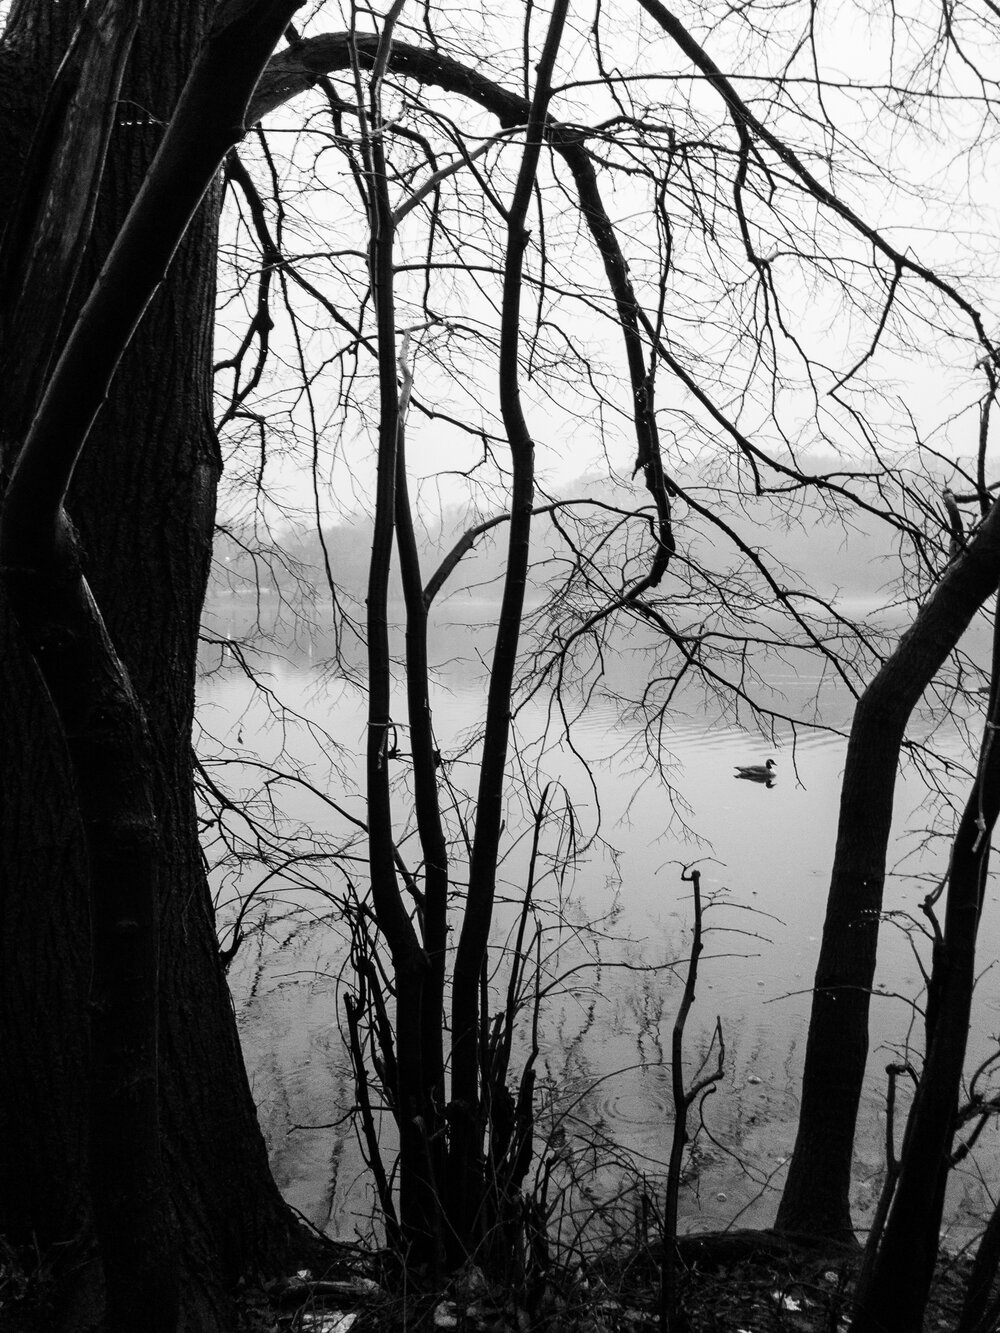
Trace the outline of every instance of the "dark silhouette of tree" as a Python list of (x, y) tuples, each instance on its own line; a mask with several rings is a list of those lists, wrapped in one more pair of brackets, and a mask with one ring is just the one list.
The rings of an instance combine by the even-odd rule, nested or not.
[[(240, 1276), (293, 1259), (296, 1226), (274, 1189), (255, 1120), (218, 956), (194, 817), (189, 752), (197, 626), (207, 573), (217, 456), (207, 405), (217, 199), (190, 221), (235, 136), (259, 72), (295, 6), (287, 1), (168, 7), (152, 18), (111, 0), (98, 6), (14, 4), (2, 40), (10, 103), (4, 178), (19, 183), (6, 194), (0, 265), (2, 289), (0, 440), (7, 485), (0, 540), (9, 610), (4, 609), (5, 718), (2, 1030), (8, 1074), (0, 1098), (5, 1137), (2, 1224), (7, 1239), (55, 1253), (65, 1273), (58, 1324), (79, 1329), (105, 1298), (108, 1328), (177, 1327), (179, 1250), (183, 1327), (230, 1328), (225, 1292)], [(136, 326), (161, 282), (164, 287), (135, 337)]]
[[(920, 1333), (935, 1267), (953, 1142), (958, 1125), (959, 1102), (975, 981), (976, 939), (984, 900), (992, 834), (1000, 808), (1000, 756), (995, 737), (1000, 659), (1000, 636), (995, 627), (992, 684), (977, 772), (957, 831), (949, 865), (944, 929), (936, 935), (926, 1008), (927, 1050), (907, 1122), (890, 1210), (883, 1234), (871, 1236), (868, 1247), (877, 1247), (856, 1292), (857, 1312), (851, 1326), (868, 1333), (893, 1325), (904, 1333)], [(981, 1282), (977, 1273), (970, 1282), (970, 1297)]]
[[(534, 1033), (515, 1072), (513, 1030), (519, 1010), (542, 1002), (525, 982), (536, 861), (554, 803), (511, 738), (521, 709), (544, 695), (551, 703), (549, 731), (573, 750), (573, 718), (600, 692), (641, 722), (649, 771), (661, 773), (672, 721), (694, 688), (765, 733), (822, 724), (767, 692), (767, 663), (814, 664), (857, 704), (796, 1152), (779, 1223), (785, 1228), (844, 1235), (853, 1130), (867, 1052), (867, 1017), (894, 779), (909, 712), (932, 680), (945, 708), (963, 683), (941, 668), (997, 579), (986, 457), (996, 354), (976, 291), (870, 221), (837, 175), (876, 168), (828, 116), (811, 10), (793, 41), (754, 6), (719, 20), (774, 55), (741, 79), (727, 74), (692, 27), (656, 0), (637, 4), (627, 60), (603, 10), (566, 51), (567, 6), (525, 11), (518, 42), (494, 42), (487, 15), (392, 8), (340, 32), (304, 36), (288, 24), (295, 5), (236, 0), (148, 10), (16, 0), (0, 42), (0, 187), (0, 450), (7, 497), (0, 540), (9, 605), (3, 609), (4, 735), (0, 1031), (14, 1076), (0, 1086), (0, 1127), (7, 1145), (0, 1224), (16, 1242), (102, 1248), (111, 1307), (134, 1272), (122, 1312), (172, 1285), (169, 1236), (178, 1237), (184, 1327), (225, 1328), (223, 1286), (292, 1252), (296, 1233), (268, 1175), (223, 975), (242, 940), (243, 907), (220, 955), (199, 843), (191, 751), (196, 656), (221, 460), (208, 392), (218, 225), (223, 224), (219, 431), (258, 528), (281, 507), (267, 494), (277, 454), (306, 475), (319, 534), (335, 498), (324, 476), (342, 450), (374, 518), (365, 611), (354, 616), (323, 548), (338, 666), (369, 690), (363, 807), (319, 793), (366, 843), (365, 869), (342, 857), (355, 983), (345, 1009), (361, 1125), (390, 1239), (429, 1277), (479, 1251), (524, 1268), (521, 1191), (533, 1145)], [(504, 539), (499, 611), (477, 741), (442, 756), (435, 731), (428, 626), (446, 582), (488, 534)], [(788, 532), (856, 528), (894, 544), (901, 599), (923, 608), (899, 646), (780, 558)], [(974, 464), (947, 457), (883, 386), (905, 355), (930, 365), (939, 348), (985, 386)], [(428, 579), (420, 568), (421, 490), (450, 469), (468, 505), (469, 523)], [(515, 789), (526, 806), (532, 864), (515, 906), (508, 976), (494, 967), (498, 876), (517, 839), (505, 817)], [(536, 464), (542, 436), (561, 434), (564, 455), (589, 438), (613, 461), (601, 485), (563, 487)], [(396, 564), (405, 605), (405, 724), (393, 715), (393, 639), (388, 606)], [(637, 695), (609, 683), (607, 659), (625, 641), (644, 664)], [(268, 26), (228, 58), (213, 44), (226, 27), (263, 14)], [(399, 1172), (383, 1161), (374, 1119), (380, 1103), (397, 1123)], [(269, 60), (244, 116), (251, 74), (284, 26), (287, 46)], [(202, 766), (207, 823), (229, 798)], [(103, 1139), (128, 1142), (132, 1168), (110, 1185), (115, 1156)], [(125, 1080), (136, 1088), (133, 1102), (84, 1102)], [(843, 320), (849, 343), (832, 353), (821, 325)], [(425, 442), (459, 457), (456, 467), (421, 462)], [(285, 869), (295, 856), (263, 837), (258, 851)], [(255, 560), (256, 536), (229, 530)]]
[(798, 1135), (777, 1218), (778, 1229), (844, 1238), (853, 1235), (849, 1204), (853, 1142), (867, 1054), (868, 1012), (875, 975), (876, 951), (896, 778), (907, 723), (917, 703), (992, 591), (1000, 562), (1000, 513), (995, 506), (973, 537), (949, 567), (912, 624), (860, 698), (854, 713), (842, 782), (838, 833), (807, 1042)]

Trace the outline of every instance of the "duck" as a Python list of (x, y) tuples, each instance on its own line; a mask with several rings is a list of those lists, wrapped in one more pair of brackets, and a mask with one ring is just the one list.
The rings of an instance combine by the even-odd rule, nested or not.
[(773, 758), (769, 758), (764, 765), (736, 766), (735, 777), (761, 783), (770, 783), (773, 779), (776, 765)]

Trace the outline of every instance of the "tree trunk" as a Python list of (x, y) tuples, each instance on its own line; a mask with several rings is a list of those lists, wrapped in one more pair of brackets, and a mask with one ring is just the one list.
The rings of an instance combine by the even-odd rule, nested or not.
[(939, 1236), (967, 1042), (975, 980), (976, 940), (987, 878), (991, 838), (1000, 808), (1000, 742), (995, 731), (1000, 720), (1000, 606), (998, 602), (994, 633), (992, 686), (977, 774), (955, 837), (949, 872), (945, 923), (941, 948), (936, 949), (927, 1002), (929, 1048), (908, 1121), (892, 1209), (868, 1281), (859, 1285), (856, 1297), (859, 1309), (851, 1326), (859, 1333), (876, 1333), (890, 1324), (900, 1333), (920, 1333), (938, 1251)]
[(995, 506), (967, 547), (952, 563), (857, 705), (846, 757), (836, 849), (813, 998), (804, 1069), (798, 1134), (776, 1222), (778, 1230), (841, 1239), (852, 1235), (849, 1196), (854, 1135), (868, 1051), (868, 1012), (875, 971), (877, 938), (899, 753), (907, 721), (922, 693), (995, 586), (1000, 565), (1000, 507)]
[[(193, 222), (164, 283), (130, 345), (76, 474), (68, 506), (79, 530), (86, 574), (150, 723), (154, 800), (164, 848), (161, 882), (161, 1107), (169, 1188), (183, 1238), (187, 1308), (181, 1327), (205, 1330), (232, 1326), (219, 1285), (284, 1259), (295, 1227), (271, 1180), (217, 951), (212, 908), (198, 844), (190, 751), (199, 620), (209, 568), (219, 456), (211, 421), (211, 364), (218, 195), (214, 191)], [(87, 928), (82, 909), (82, 845), (61, 737), (4, 613), (1, 706), (5, 713), (1, 818), (12, 834), (0, 844), (0, 1035), (9, 1076), (0, 1081), (0, 1131), (4, 1137), (4, 1177), (0, 1184), (0, 1225), (14, 1239), (38, 1238), (42, 1245), (86, 1233), (89, 1207), (84, 1186), (83, 1095), (86, 1074)], [(204, 2), (152, 6), (136, 38), (104, 179), (86, 274), (92, 280), (152, 159), (214, 5)], [(0, 67), (13, 73), (18, 93), (0, 102), (15, 133), (33, 121), (80, 7), (21, 0), (10, 16)], [(11, 179), (24, 139), (1, 149), (0, 180)], [(0, 438), (12, 443), (4, 428), (18, 405), (0, 402)]]
[(478, 785), (475, 826), (469, 868), (469, 884), (454, 963), (452, 1001), (452, 1135), (449, 1160), (449, 1221), (460, 1243), (471, 1252), (483, 1238), (485, 1192), (483, 1143), (486, 1114), (481, 1092), (481, 1036), (489, 1021), (480, 999), (487, 991), (482, 983), (493, 916), (510, 730), (510, 711), (528, 568), (534, 487), (534, 444), (521, 405), (519, 352), (524, 253), (528, 243), (527, 212), (536, 177), (554, 67), (568, 7), (566, 0), (555, 0), (539, 62), (517, 180), (508, 213), (498, 371), (500, 408), (511, 456), (511, 496), (507, 556), (489, 684)]

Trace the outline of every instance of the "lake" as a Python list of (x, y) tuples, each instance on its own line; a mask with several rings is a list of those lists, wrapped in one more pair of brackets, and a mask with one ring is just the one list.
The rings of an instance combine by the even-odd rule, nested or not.
[[(725, 1043), (725, 1072), (690, 1149), (681, 1223), (687, 1229), (769, 1224), (793, 1141), (809, 1004), (834, 844), (845, 739), (834, 730), (779, 730), (773, 742), (728, 724), (717, 710), (690, 695), (662, 738), (671, 758), (665, 787), (655, 776), (641, 728), (620, 718), (607, 700), (593, 699), (574, 722), (571, 745), (556, 738), (543, 700), (532, 701), (517, 717), (521, 748), (537, 780), (562, 784), (582, 832), (601, 830), (580, 852), (572, 874), (559, 881), (554, 860), (538, 890), (547, 994), (540, 1032), (538, 1132), (565, 1176), (563, 1235), (582, 1227), (588, 1212), (620, 1194), (622, 1215), (634, 1207), (636, 1174), (653, 1180), (665, 1170), (672, 1122), (668, 1049), (691, 928), (691, 886), (680, 878), (684, 865), (698, 864), (709, 905), (697, 996), (686, 1038), (688, 1078), (694, 1078), (719, 1015)], [(210, 630), (222, 644), (204, 650), (199, 751), (216, 780), (251, 795), (266, 819), (277, 818), (281, 845), (292, 859), (282, 876), (251, 862), (215, 871), (223, 946), (240, 895), (257, 890), (245, 923), (252, 926), (229, 972), (245, 1055), (277, 1182), (290, 1202), (318, 1227), (339, 1238), (372, 1235), (373, 1199), (348, 1119), (354, 1090), (341, 1032), (348, 938), (340, 902), (349, 881), (364, 884), (363, 847), (349, 846), (351, 827), (325, 800), (362, 819), (358, 755), (366, 733), (362, 692), (330, 674), (318, 638), (254, 660), (268, 690), (255, 690), (226, 640), (239, 640), (247, 630), (247, 607), (222, 600), (210, 607)], [(964, 729), (928, 714), (915, 720), (916, 735), (936, 728), (934, 747), (955, 766), (942, 771), (943, 795), (929, 806), (924, 782), (908, 764), (897, 787), (897, 813), (885, 907), (897, 917), (883, 928), (868, 1085), (856, 1151), (853, 1209), (862, 1226), (882, 1185), (885, 1065), (910, 1041), (919, 1054), (921, 975), (903, 920), (920, 918), (919, 903), (946, 868), (947, 842), (926, 832), (966, 786), (970, 752)], [(467, 617), (439, 632), (435, 720), (448, 777), (457, 785), (472, 780), (474, 753), (461, 748), (481, 717), (485, 688), (472, 667), (479, 628)], [(969, 1236), (998, 1182), (995, 1126), (952, 1182), (948, 1224), (955, 1244)], [(998, 929), (992, 891), (981, 938), (981, 971), (970, 1063), (996, 1048)], [(515, 838), (524, 807), (512, 798), (508, 821), (511, 848), (501, 874), (496, 943), (502, 947), (526, 875), (527, 842)], [(818, 682), (771, 663), (767, 683), (793, 712), (804, 709)], [(734, 779), (734, 765), (761, 762), (776, 758), (776, 782), (770, 787)], [(829, 691), (823, 717), (831, 727), (847, 728), (850, 700)], [(294, 765), (311, 786), (273, 781), (274, 773), (248, 763), (253, 750), (273, 769)], [(316, 829), (340, 861), (317, 859), (304, 829)], [(252, 844), (247, 825), (230, 816), (232, 838)], [(497, 947), (495, 985), (505, 985), (505, 954)], [(215, 766), (228, 748), (244, 761)], [(962, 720), (976, 730), (976, 703)], [(416, 859), (410, 834), (400, 850)]]

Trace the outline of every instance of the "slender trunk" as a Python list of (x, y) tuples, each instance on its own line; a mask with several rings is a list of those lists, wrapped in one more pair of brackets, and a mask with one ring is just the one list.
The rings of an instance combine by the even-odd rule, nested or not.
[[(428, 604), (424, 594), (407, 484), (405, 445), (405, 421), (400, 417), (396, 465), (396, 532), (406, 612), (406, 679), (415, 811), (424, 869), (423, 944), (428, 963), (424, 987), (422, 1045), (428, 1109), (434, 1112), (433, 1121), (425, 1127), (430, 1140), (441, 1144), (437, 1112), (444, 1104), (443, 1022), (447, 942), (448, 853), (439, 801), (437, 771), (440, 761), (435, 742), (430, 697), (430, 683), (427, 640)], [(443, 1180), (443, 1156), (435, 1151), (434, 1161)], [(403, 365), (404, 384), (408, 386), (410, 371)]]
[(1000, 557), (1000, 507), (994, 507), (963, 553), (954, 560), (857, 704), (845, 762), (837, 840), (808, 1032), (797, 1138), (776, 1222), (779, 1231), (843, 1238), (852, 1235), (849, 1196), (854, 1134), (868, 1051), (868, 1012), (875, 971), (877, 938), (899, 753), (908, 719), (923, 692), (995, 586)]
[(380, 85), (392, 38), (392, 30), (404, 0), (396, 0), (383, 28), (369, 90), (372, 135), (364, 134), (370, 217), (369, 264), (377, 324), (380, 400), (375, 520), (367, 599), (369, 700), (366, 772), (371, 886), (377, 921), (391, 952), (395, 980), (397, 1085), (394, 1090), (396, 1119), (400, 1138), (399, 1218), (408, 1260), (417, 1267), (436, 1265), (439, 1207), (427, 1158), (426, 1133), (429, 1119), (422, 1047), (427, 960), (399, 890), (396, 872), (389, 768), (396, 754), (395, 728), (391, 716), (391, 682), (387, 605), (395, 516), (396, 447), (402, 425), (397, 380), (393, 260), (394, 230), (382, 136)]
[(681, 878), (693, 884), (693, 929), (684, 989), (672, 1029), (671, 1044), (671, 1083), (674, 1119), (664, 1204), (663, 1249), (661, 1263), (660, 1326), (663, 1333), (686, 1333), (690, 1323), (680, 1298), (677, 1249), (679, 1200), (684, 1151), (689, 1139), (687, 1128), (690, 1110), (695, 1101), (709, 1093), (724, 1076), (725, 1048), (720, 1018), (716, 1020), (715, 1035), (718, 1049), (715, 1069), (695, 1081), (691, 1088), (685, 1087), (683, 1043), (687, 1020), (696, 996), (699, 961), (703, 948), (703, 926), (704, 910), (701, 895), (699, 870), (684, 870)]
[(567, 0), (556, 0), (538, 69), (521, 164), (509, 213), (500, 336), (499, 389), (501, 410), (511, 451), (513, 476), (507, 562), (489, 685), (468, 893), (455, 962), (452, 1005), (452, 1153), (450, 1214), (454, 1232), (464, 1246), (474, 1248), (482, 1196), (482, 1124), (479, 1092), (480, 1030), (487, 1018), (480, 1010), (479, 995), (491, 926), (501, 826), (513, 678), (517, 655), (528, 565), (534, 485), (534, 445), (521, 409), (519, 385), (519, 324), (524, 252), (528, 243), (525, 221), (538, 166), (552, 73), (568, 6)]
[(992, 832), (1000, 810), (1000, 743), (995, 730), (1000, 721), (1000, 601), (995, 622), (992, 688), (978, 771), (955, 838), (950, 867), (943, 942), (931, 976), (928, 1012), (934, 1015), (927, 1056), (908, 1122), (897, 1186), (885, 1231), (867, 1286), (856, 1292), (859, 1309), (851, 1327), (858, 1333), (873, 1333), (890, 1326), (899, 1333), (920, 1333), (938, 1251), (939, 1233), (966, 1048), (975, 978), (975, 946), (987, 876)]

